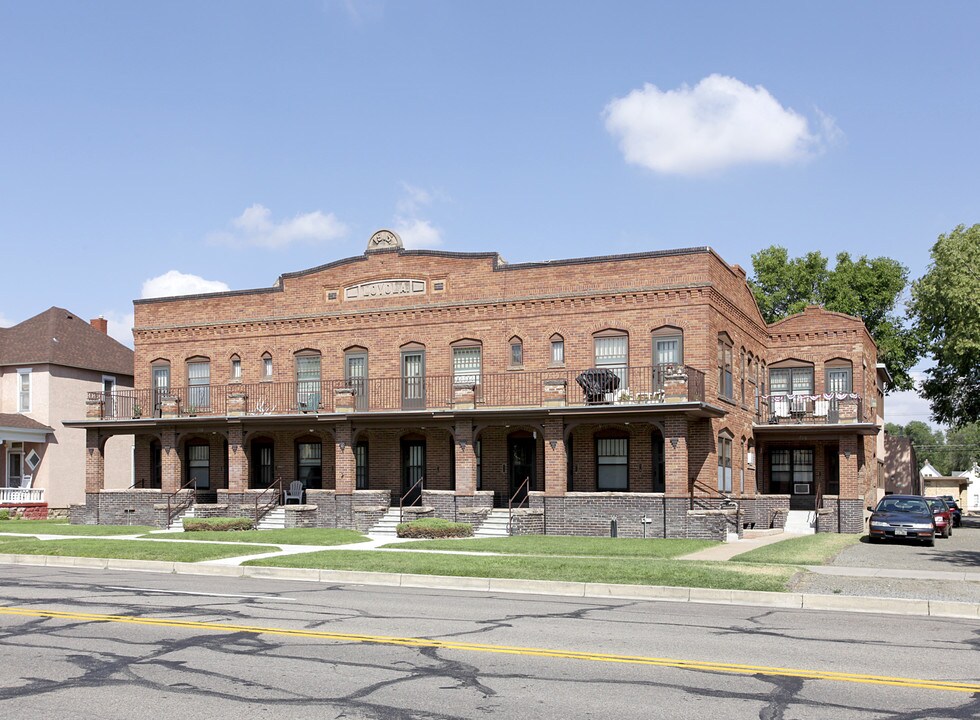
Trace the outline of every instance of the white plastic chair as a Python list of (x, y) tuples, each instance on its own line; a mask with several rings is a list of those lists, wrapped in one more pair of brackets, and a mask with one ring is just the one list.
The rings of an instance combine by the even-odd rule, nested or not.
[(284, 490), (284, 499), (283, 504), (287, 504), (291, 499), (296, 501), (298, 504), (302, 504), (303, 488), (303, 483), (298, 480), (294, 480), (289, 484), (288, 489)]

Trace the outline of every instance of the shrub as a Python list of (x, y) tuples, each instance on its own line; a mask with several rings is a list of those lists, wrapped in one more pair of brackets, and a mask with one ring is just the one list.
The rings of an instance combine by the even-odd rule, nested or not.
[(5, 521), (10, 519), (10, 513), (8, 509), (0, 509), (0, 521)]
[(453, 522), (436, 518), (427, 518), (399, 524), (396, 531), (399, 538), (423, 538), (427, 539), (469, 537), (473, 535), (473, 524)]
[(185, 518), (183, 521), (184, 530), (188, 532), (199, 531), (238, 531), (251, 530), (255, 527), (253, 520), (244, 517), (234, 518), (215, 517), (217, 518)]

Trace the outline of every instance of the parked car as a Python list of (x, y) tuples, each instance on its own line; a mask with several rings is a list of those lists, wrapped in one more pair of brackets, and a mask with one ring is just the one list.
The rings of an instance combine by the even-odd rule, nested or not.
[(949, 538), (953, 531), (953, 525), (952, 512), (946, 501), (940, 497), (925, 497), (926, 500), (932, 510), (937, 532), (944, 538)]
[(961, 523), (962, 511), (954, 497), (949, 495), (938, 496), (946, 501), (952, 512), (953, 520), (953, 527), (960, 527)]
[(876, 508), (867, 507), (872, 513), (869, 522), (869, 541), (874, 542), (886, 539), (918, 539), (928, 546), (934, 545), (936, 526), (933, 513), (925, 499), (921, 496), (903, 495), (888, 495), (881, 499)]

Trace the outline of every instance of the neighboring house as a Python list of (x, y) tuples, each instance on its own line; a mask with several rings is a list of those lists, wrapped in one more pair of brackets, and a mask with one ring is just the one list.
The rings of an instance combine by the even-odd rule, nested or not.
[[(620, 536), (705, 537), (724, 539), (749, 527), (783, 526), (788, 516), (810, 523), (818, 510), (820, 531), (860, 532), (867, 507), (884, 490), (878, 442), (886, 376), (878, 367), (876, 347), (861, 319), (814, 307), (767, 326), (742, 270), (706, 247), (509, 265), (496, 254), (403, 249), (397, 234), (381, 230), (371, 237), (365, 254), (282, 276), (271, 288), (135, 301), (136, 391), (90, 395), (86, 420), (71, 423), (88, 431), (87, 505), (72, 516), (75, 522), (167, 522), (159, 513), (195, 501), (209, 514), (251, 515), (263, 512), (293, 480), (303, 485), (305, 503), (286, 507), (287, 523), (371, 529), (388, 510), (473, 521), (502, 516), (515, 533), (608, 535), (613, 520)], [(135, 434), (137, 483), (129, 496), (104, 492), (102, 447), (115, 434)]]
[(884, 440), (885, 456), (885, 493), (922, 495), (922, 482), (919, 474), (917, 457), (911, 438), (883, 433)]
[[(88, 323), (63, 308), (53, 308), (9, 328), (0, 330), (0, 504), (46, 503), (50, 508), (65, 508), (84, 499), (85, 453), (85, 431), (64, 427), (63, 421), (75, 416), (90, 391), (116, 392), (133, 389), (133, 352), (107, 335), (107, 320), (100, 318)], [(121, 435), (109, 445), (106, 472), (106, 487), (127, 488), (132, 482), (132, 436)]]
[(961, 509), (967, 509), (967, 489), (970, 484), (969, 476), (965, 473), (944, 476), (926, 459), (920, 472), (923, 484), (922, 494), (928, 496), (951, 495), (956, 499)]
[(971, 469), (957, 474), (962, 478), (966, 478), (968, 482), (968, 486), (966, 490), (966, 504), (961, 509), (972, 512), (980, 512), (980, 464), (974, 463)]

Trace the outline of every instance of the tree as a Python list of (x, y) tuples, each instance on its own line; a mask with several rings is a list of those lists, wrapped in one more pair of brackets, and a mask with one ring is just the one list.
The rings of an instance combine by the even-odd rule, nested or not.
[(904, 326), (902, 319), (893, 312), (908, 282), (908, 270), (895, 260), (885, 257), (869, 258), (863, 255), (855, 262), (847, 252), (837, 254), (835, 268), (828, 270), (828, 260), (819, 252), (810, 252), (801, 258), (790, 259), (786, 248), (772, 246), (752, 255), (754, 275), (749, 282), (765, 320), (771, 323), (803, 310), (808, 304), (819, 304), (830, 310), (860, 317), (878, 346), (879, 360), (886, 365), (894, 381), (895, 389), (912, 389), (913, 383), (909, 371), (919, 358), (919, 342), (913, 330)]
[(969, 228), (961, 224), (948, 234), (940, 236), (930, 252), (932, 260), (925, 275), (913, 283), (910, 309), (914, 316), (917, 330), (936, 364), (926, 371), (928, 378), (923, 382), (922, 393), (930, 402), (933, 415), (939, 420), (957, 427), (977, 421), (980, 416), (980, 223)]

